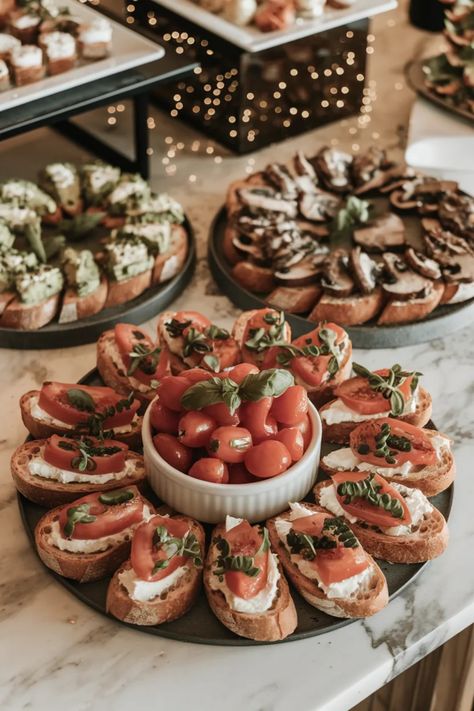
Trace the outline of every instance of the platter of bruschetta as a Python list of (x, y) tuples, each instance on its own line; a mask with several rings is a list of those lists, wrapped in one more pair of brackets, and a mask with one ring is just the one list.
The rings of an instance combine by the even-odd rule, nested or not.
[(282, 311), (268, 308), (240, 314), (230, 332), (196, 311), (163, 311), (154, 335), (126, 322), (103, 334), (97, 345), (97, 367), (77, 383), (46, 382), (21, 396), (20, 412), (29, 437), (12, 455), (11, 468), (24, 525), (42, 563), (77, 597), (103, 614), (151, 634), (198, 643), (233, 645), (289, 641), (329, 632), (354, 620), (378, 614), (426, 565), (446, 551), (455, 466), (450, 438), (436, 430), (431, 420), (433, 403), (414, 365), (385, 364), (375, 371), (353, 362), (351, 342), (345, 329), (331, 322), (316, 324), (305, 336), (294, 339)]
[(354, 155), (340, 149), (324, 147), (309, 158), (300, 150), (288, 164), (270, 163), (266, 168), (230, 185), (225, 206), (216, 214), (209, 240), (209, 264), (219, 286), (240, 308), (260, 308), (266, 305), (285, 311), (297, 335), (307, 331), (311, 323), (329, 320), (347, 328), (356, 347), (385, 347), (405, 345), (431, 339), (466, 325), (474, 319), (474, 197), (461, 192), (456, 182), (431, 178), (390, 160), (385, 151), (373, 146), (363, 153)]
[(77, 165), (67, 162), (52, 162), (40, 171), (37, 182), (14, 178), (0, 182), (0, 346), (19, 348), (42, 348), (68, 346), (94, 341), (106, 329), (118, 321), (144, 321), (163, 308), (182, 291), (192, 275), (195, 257), (194, 237), (181, 205), (165, 193), (155, 194), (147, 181), (137, 174), (124, 173), (114, 166), (98, 161)]

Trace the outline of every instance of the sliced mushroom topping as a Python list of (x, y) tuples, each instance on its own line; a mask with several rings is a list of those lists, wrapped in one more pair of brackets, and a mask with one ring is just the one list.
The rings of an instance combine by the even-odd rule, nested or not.
[(232, 240), (233, 245), (235, 246), (238, 251), (244, 253), (253, 257), (256, 261), (261, 262), (265, 260), (265, 255), (263, 251), (256, 241), (251, 239), (245, 235), (241, 234), (237, 234)]
[(299, 209), (301, 213), (306, 219), (318, 222), (323, 222), (334, 217), (339, 209), (340, 199), (330, 193), (323, 191), (318, 191), (312, 194), (306, 194), (301, 197), (299, 201)]
[(298, 151), (294, 157), (293, 162), (296, 174), (300, 176), (304, 176), (310, 178), (314, 184), (317, 184), (318, 180), (316, 172), (313, 166), (305, 156), (302, 151)]
[(443, 226), (461, 236), (470, 239), (474, 239), (474, 197), (457, 193), (453, 193), (444, 197), (440, 203), (439, 208), (439, 218)]
[(468, 282), (474, 282), (474, 255), (470, 254), (463, 254), (443, 263), (441, 268), (443, 276), (446, 281), (451, 283)]
[(270, 188), (260, 188), (248, 188), (239, 190), (239, 196), (244, 204), (251, 208), (265, 211), (281, 213), (289, 217), (295, 217), (297, 213), (297, 209), (296, 202), (284, 199), (275, 191)]
[(367, 253), (363, 252), (359, 246), (350, 251), (350, 265), (353, 276), (359, 291), (363, 294), (370, 294), (376, 286), (376, 276), (377, 266)]
[(325, 256), (322, 255), (318, 257), (307, 258), (292, 266), (286, 266), (281, 268), (275, 272), (275, 278), (276, 280), (289, 286), (301, 286), (313, 283), (318, 275), (322, 272)]
[(343, 249), (337, 249), (325, 260), (323, 269), (321, 283), (325, 292), (333, 296), (347, 297), (353, 292), (355, 286), (354, 281), (348, 271), (348, 267), (349, 259), (347, 251)]
[(268, 178), (276, 187), (281, 194), (286, 198), (292, 199), (296, 198), (298, 191), (295, 183), (287, 167), (284, 165), (276, 163), (267, 165), (265, 173)]
[(439, 264), (434, 260), (428, 257), (424, 254), (410, 247), (405, 251), (405, 259), (411, 268), (423, 276), (433, 279), (439, 279), (441, 276), (441, 270)]
[(465, 239), (439, 227), (437, 230), (433, 230), (429, 233), (424, 235), (424, 242), (426, 247), (427, 253), (441, 263), (447, 258), (449, 259), (456, 256), (470, 253), (474, 255), (474, 251)]
[(388, 252), (383, 255), (383, 259), (385, 267), (385, 278), (382, 282), (383, 290), (390, 295), (400, 300), (406, 300), (418, 296), (422, 293), (431, 288), (431, 281), (412, 270), (405, 260), (401, 257), (393, 253)]
[(353, 180), (356, 187), (362, 186), (369, 182), (377, 175), (381, 174), (384, 167), (388, 165), (385, 151), (375, 146), (371, 146), (366, 152), (353, 158), (352, 169)]
[(321, 224), (316, 224), (301, 219), (295, 221), (301, 231), (313, 237), (313, 239), (319, 240), (329, 237), (330, 233), (329, 227), (325, 225)]
[(396, 215), (392, 213), (387, 213), (370, 222), (364, 227), (356, 229), (353, 234), (354, 242), (371, 252), (382, 252), (386, 250), (404, 246), (406, 242), (405, 235), (405, 227), (403, 221)]
[(413, 168), (405, 166), (400, 166), (398, 171), (395, 169), (399, 166), (395, 166), (394, 171), (395, 175), (389, 176), (388, 182), (380, 188), (380, 192), (384, 194), (388, 194), (401, 187), (410, 181), (416, 180), (418, 176), (416, 172)]
[(340, 150), (333, 148), (325, 147), (319, 151), (313, 160), (318, 176), (329, 189), (339, 192), (345, 192), (351, 187), (350, 170), (353, 158), (352, 155)]

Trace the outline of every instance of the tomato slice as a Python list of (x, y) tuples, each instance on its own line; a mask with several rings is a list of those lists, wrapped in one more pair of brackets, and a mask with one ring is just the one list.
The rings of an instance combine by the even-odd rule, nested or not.
[[(280, 329), (280, 312), (274, 309), (269, 308), (265, 308), (256, 311), (247, 321), (243, 335), (241, 348), (243, 361), (260, 366), (265, 362), (265, 367), (271, 367), (266, 363), (271, 363), (276, 352), (274, 347), (257, 343), (259, 335), (264, 335), (271, 331), (275, 333), (273, 340), (279, 341), (283, 340), (286, 341), (284, 324)], [(253, 348), (246, 345), (248, 341), (255, 342), (255, 347)], [(270, 348), (271, 354), (267, 354)]]
[[(332, 355), (320, 355), (318, 356), (300, 356), (293, 358), (290, 362), (289, 368), (292, 372), (309, 386), (315, 387), (320, 386), (328, 372), (328, 368)], [(301, 349), (313, 345), (320, 347), (323, 345), (319, 335), (322, 329), (332, 330), (336, 335), (336, 345), (341, 344), (347, 336), (346, 332), (339, 326), (331, 322), (319, 324), (317, 328), (310, 332), (301, 336), (293, 341), (293, 345)]]
[[(170, 536), (180, 539), (185, 537), (189, 529), (186, 522), (168, 517), (157, 515), (139, 526), (134, 533), (131, 550), (131, 563), (134, 571), (139, 579), (152, 582), (165, 578), (181, 566), (186, 564), (189, 558), (175, 554), (170, 556), (171, 550), (167, 551), (163, 546), (155, 543), (155, 534), (158, 527), (164, 527)], [(156, 563), (169, 560), (167, 565), (153, 573)]]
[[(317, 549), (317, 555), (310, 563), (315, 569), (317, 575), (322, 584), (327, 587), (332, 584), (352, 577), (364, 571), (369, 566), (369, 561), (365, 552), (360, 546), (353, 548), (346, 548), (337, 540), (337, 547), (330, 549)], [(325, 520), (332, 517), (327, 514), (318, 512), (295, 520), (292, 524), (293, 531), (321, 537)]]
[[(350, 435), (350, 445), (353, 452), (361, 461), (384, 467), (394, 467), (409, 462), (416, 466), (430, 466), (436, 463), (437, 459), (436, 451), (432, 444), (431, 440), (425, 433), (423, 429), (393, 418), (381, 418), (362, 423), (353, 430)], [(392, 461), (388, 461), (383, 457), (377, 457), (375, 453), (377, 446), (376, 438), (380, 436), (384, 425), (390, 427), (390, 435), (387, 443)]]
[(368, 477), (366, 472), (340, 472), (332, 476), (336, 491), (337, 499), (344, 510), (349, 514), (370, 524), (383, 528), (388, 528), (401, 525), (409, 525), (411, 522), (411, 515), (405, 500), (398, 491), (381, 476), (378, 474), (373, 475), (372, 483), (381, 487), (377, 493), (380, 495), (388, 494), (392, 499), (396, 499), (401, 505), (403, 512), (403, 517), (395, 517), (381, 506), (371, 503), (365, 498), (360, 497), (356, 498), (350, 503), (346, 503), (344, 495), (339, 494), (338, 487), (345, 482), (360, 482)]
[[(144, 501), (135, 485), (124, 488), (102, 493), (98, 492), (85, 496), (62, 508), (59, 517), (60, 530), (65, 538), (92, 540), (119, 533), (143, 519)], [(69, 534), (67, 527), (75, 513), (79, 513), (77, 507), (84, 507), (83, 514), (88, 515), (94, 520), (87, 521), (79, 519), (74, 523), (73, 531)], [(121, 503), (105, 503), (99, 500), (101, 496), (111, 502), (114, 497), (118, 497), (129, 492), (132, 496)]]
[[(390, 412), (391, 409), (390, 400), (385, 398), (382, 394), (371, 389), (367, 379), (360, 376), (356, 376), (345, 381), (335, 389), (335, 394), (351, 409), (361, 414), (372, 414), (386, 412)], [(410, 375), (400, 384), (399, 389), (406, 404), (412, 396), (411, 385), (413, 379)], [(388, 368), (372, 371), (380, 376), (387, 376), (389, 372)]]
[[(144, 349), (151, 353), (156, 347), (149, 335), (140, 328), (132, 324), (124, 323), (120, 323), (115, 326), (114, 331), (115, 340), (120, 354), (126, 370), (128, 371), (136, 359), (130, 356), (138, 348)], [(168, 349), (163, 348), (160, 352), (146, 357), (140, 360), (138, 365), (131, 375), (142, 383), (149, 385), (152, 380), (158, 380), (165, 375), (170, 373), (170, 357)]]
[[(125, 457), (129, 447), (125, 444), (111, 439), (100, 440), (93, 437), (86, 437), (76, 440), (54, 434), (46, 442), (43, 455), (45, 461), (59, 469), (93, 475), (121, 472), (125, 465)], [(88, 464), (85, 469), (79, 470), (80, 458)]]
[(175, 314), (173, 318), (180, 323), (191, 322), (187, 328), (193, 327), (201, 331), (202, 331), (211, 326), (212, 322), (205, 316), (199, 312), (190, 310), (180, 311)]
[[(79, 390), (84, 392), (92, 399), (97, 413), (102, 413), (109, 407), (116, 407), (118, 403), (125, 399), (117, 393), (110, 387), (90, 386), (79, 384), (67, 384), (55, 382), (44, 382), (39, 397), (39, 407), (49, 414), (50, 416), (70, 425), (77, 425), (86, 424), (91, 414), (90, 410), (82, 410), (72, 404), (67, 393), (72, 390)], [(134, 399), (129, 408), (124, 408), (104, 420), (103, 425), (104, 429), (109, 429), (126, 425), (130, 423), (140, 406), (139, 400)]]
[(240, 571), (226, 571), (225, 576), (226, 584), (234, 595), (247, 600), (256, 596), (266, 585), (268, 574), (268, 557), (270, 553), (269, 549), (256, 555), (263, 542), (263, 537), (257, 526), (252, 526), (245, 520), (223, 535), (230, 547), (230, 555), (235, 556), (241, 555), (254, 558), (254, 566), (260, 569), (256, 576), (251, 577)]

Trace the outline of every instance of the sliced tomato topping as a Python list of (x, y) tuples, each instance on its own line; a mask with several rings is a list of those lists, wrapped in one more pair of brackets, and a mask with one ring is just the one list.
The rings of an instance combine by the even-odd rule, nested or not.
[[(340, 472), (332, 476), (338, 501), (342, 507), (347, 513), (364, 521), (369, 524), (384, 528), (402, 525), (409, 525), (412, 521), (410, 512), (403, 496), (379, 474), (369, 475), (365, 472)], [(372, 502), (364, 496), (351, 496), (352, 500), (348, 502), (348, 496), (340, 493), (340, 486), (346, 483), (356, 484), (372, 477), (371, 482), (379, 497), (385, 497), (387, 502), (396, 500), (401, 508), (402, 516), (394, 516), (390, 510), (385, 508), (383, 502), (379, 505)]]
[(43, 455), (45, 461), (59, 469), (93, 475), (122, 472), (125, 465), (125, 457), (129, 447), (125, 444), (111, 439), (102, 440), (92, 437), (85, 437), (79, 440), (59, 436), (54, 434), (46, 442)]
[[(77, 425), (86, 424), (91, 414), (96, 413), (103, 414), (107, 409), (113, 407), (116, 413), (105, 418), (103, 422), (104, 429), (111, 429), (129, 424), (140, 406), (139, 400), (133, 400), (130, 406), (126, 407), (118, 405), (126, 400), (110, 387), (88, 386), (80, 384), (67, 384), (55, 382), (45, 382), (41, 389), (39, 397), (39, 407), (49, 414), (50, 416), (70, 425)], [(84, 397), (78, 396), (77, 391), (85, 393)]]
[(121, 323), (115, 326), (114, 333), (116, 343), (127, 373), (148, 386), (152, 380), (158, 380), (165, 375), (170, 373), (170, 355), (168, 349), (164, 348), (160, 350), (147, 333), (133, 324)]
[(122, 532), (143, 519), (144, 502), (136, 486), (127, 487), (106, 492), (98, 492), (80, 498), (62, 508), (59, 517), (60, 530), (65, 538), (93, 540)]
[(256, 596), (266, 585), (268, 574), (268, 563), (269, 549), (256, 555), (262, 545), (263, 537), (257, 526), (252, 526), (245, 520), (223, 535), (229, 545), (231, 556), (245, 556), (253, 558), (254, 567), (259, 569), (258, 575), (250, 576), (241, 571), (226, 571), (225, 576), (226, 584), (234, 595), (247, 600)]
[[(257, 311), (249, 318), (246, 324), (242, 340), (242, 344), (241, 348), (243, 361), (261, 366), (265, 363), (271, 363), (276, 352), (271, 342), (287, 341), (284, 324), (280, 322), (281, 316), (279, 311), (269, 308), (265, 308)], [(270, 348), (272, 349), (272, 354), (266, 355)], [(262, 337), (266, 337), (263, 343)], [(271, 367), (266, 364), (265, 367)]]
[(176, 545), (161, 543), (158, 537), (157, 529), (164, 528), (169, 536), (181, 540), (185, 537), (189, 529), (186, 521), (158, 515), (137, 527), (132, 540), (131, 561), (133, 569), (139, 579), (152, 582), (160, 580), (166, 577), (189, 561), (188, 557), (176, 554)]
[[(330, 361), (333, 356), (329, 353), (328, 355), (308, 356), (298, 356), (293, 358), (290, 362), (289, 369), (309, 386), (316, 387), (320, 385), (327, 374)], [(310, 332), (301, 336), (293, 341), (293, 345), (301, 349), (311, 346), (321, 347), (323, 344), (320, 337), (320, 332), (324, 329), (332, 331), (336, 334), (335, 344), (339, 345), (344, 341), (347, 336), (346, 332), (339, 326), (331, 322), (319, 324), (317, 328)]]
[(205, 357), (207, 355), (204, 353), (201, 360), (201, 366), (216, 371), (221, 371), (234, 365), (240, 361), (240, 349), (236, 340), (230, 336), (225, 339), (209, 339), (209, 343), (211, 347), (212, 356), (217, 359), (215, 366), (211, 368)]
[(201, 331), (211, 326), (212, 322), (205, 316), (199, 312), (190, 310), (188, 311), (180, 311), (175, 314), (173, 318), (180, 323), (190, 322), (186, 329), (188, 329), (193, 327)]
[[(423, 429), (393, 418), (382, 418), (362, 423), (353, 430), (350, 435), (350, 445), (354, 454), (362, 461), (383, 467), (393, 467), (409, 462), (416, 466), (430, 466), (436, 463), (437, 459), (436, 451), (432, 444), (430, 437), (425, 433)], [(381, 437), (384, 437), (384, 431), (390, 433), (385, 442), (386, 456), (378, 456), (374, 453), (380, 450)]]
[[(390, 400), (385, 398), (382, 393), (377, 392), (370, 387), (367, 378), (356, 376), (345, 381), (335, 389), (335, 394), (351, 409), (361, 414), (372, 414), (386, 412), (390, 412), (391, 408)], [(398, 388), (406, 404), (412, 396), (411, 385), (413, 379), (410, 375), (400, 384)], [(374, 371), (377, 375), (386, 376), (390, 373), (388, 368)]]

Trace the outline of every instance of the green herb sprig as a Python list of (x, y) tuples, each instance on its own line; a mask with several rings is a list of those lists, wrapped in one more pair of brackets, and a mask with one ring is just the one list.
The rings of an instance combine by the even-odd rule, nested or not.
[(326, 518), (323, 525), (323, 533), (320, 537), (292, 530), (287, 535), (287, 543), (291, 553), (301, 555), (307, 560), (313, 560), (317, 557), (318, 551), (330, 550), (337, 548), (339, 540), (343, 547), (350, 548), (356, 548), (359, 544), (351, 530), (341, 518)]
[(77, 506), (69, 508), (67, 512), (67, 520), (64, 529), (64, 533), (67, 538), (71, 538), (75, 529), (76, 524), (81, 523), (92, 523), (96, 520), (96, 516), (90, 514), (90, 504), (84, 503)]
[(102, 412), (96, 411), (96, 405), (93, 399), (88, 392), (77, 388), (69, 388), (66, 393), (67, 401), (77, 410), (90, 413), (86, 423), (77, 427), (77, 431), (85, 431), (92, 436), (104, 439), (109, 436), (113, 435), (113, 431), (104, 431), (103, 426), (105, 420), (124, 410), (131, 408), (134, 400), (134, 395), (132, 390), (129, 396), (118, 401), (114, 407), (113, 405), (106, 407)]
[(71, 462), (72, 467), (82, 472), (95, 470), (97, 466), (93, 459), (94, 456), (110, 456), (122, 450), (117, 446), (97, 446), (88, 438), (70, 441), (61, 440), (58, 445), (62, 450), (78, 452)]
[(337, 492), (341, 497), (345, 497), (343, 502), (345, 505), (350, 504), (357, 499), (364, 499), (369, 503), (377, 507), (382, 508), (388, 512), (395, 518), (403, 518), (404, 514), (404, 510), (400, 501), (396, 498), (387, 493), (379, 494), (382, 486), (374, 482), (375, 473), (371, 473), (367, 478), (356, 482), (348, 481), (340, 483), (337, 488)]
[(133, 375), (137, 369), (139, 369), (146, 374), (151, 375), (155, 373), (159, 360), (162, 348), (158, 346), (149, 348), (148, 346), (143, 343), (138, 342), (133, 345), (132, 351), (128, 354), (131, 361), (127, 371), (127, 375)]
[(263, 316), (263, 320), (271, 326), (268, 330), (262, 327), (249, 329), (248, 333), (249, 337), (244, 346), (254, 352), (261, 353), (269, 348), (276, 346), (287, 345), (287, 341), (284, 340), (285, 328), (285, 319), (284, 312), (282, 311), (275, 314), (271, 313), (267, 313)]
[(350, 196), (347, 200), (345, 206), (339, 210), (335, 217), (331, 226), (331, 236), (336, 237), (346, 237), (351, 235), (355, 228), (369, 220), (371, 208), (372, 207), (370, 203), (355, 196)]
[(226, 539), (221, 536), (217, 537), (214, 542), (219, 552), (216, 562), (216, 566), (214, 573), (222, 583), (225, 573), (232, 571), (241, 572), (250, 577), (254, 577), (258, 575), (260, 571), (259, 567), (255, 565), (255, 559), (262, 553), (268, 550), (270, 546), (268, 532), (267, 528), (263, 527), (262, 532), (262, 542), (254, 556), (237, 555), (232, 555), (230, 546)]
[(291, 344), (283, 344), (280, 351), (277, 356), (277, 362), (283, 366), (288, 366), (295, 357), (317, 357), (321, 355), (331, 355), (328, 365), (329, 379), (333, 378), (338, 371), (340, 366), (342, 352), (341, 347), (337, 345), (337, 335), (331, 328), (322, 328), (318, 336), (322, 342), (321, 347), (311, 343), (301, 348)]
[(196, 567), (202, 567), (202, 559), (200, 545), (195, 535), (189, 532), (182, 538), (172, 537), (164, 525), (157, 527), (153, 537), (153, 545), (162, 549), (166, 553), (166, 558), (161, 560), (156, 561), (152, 571), (152, 575), (156, 574), (158, 571), (167, 567), (174, 556), (182, 556), (191, 558)]
[(390, 400), (391, 413), (396, 417), (402, 414), (406, 404), (404, 396), (400, 389), (400, 386), (407, 378), (412, 377), (410, 387), (412, 394), (416, 389), (421, 373), (415, 371), (411, 372), (402, 370), (401, 366), (398, 364), (393, 365), (386, 376), (375, 373), (369, 370), (360, 364), (354, 363), (352, 368), (356, 374), (367, 379), (371, 389), (382, 394), (385, 399)]

